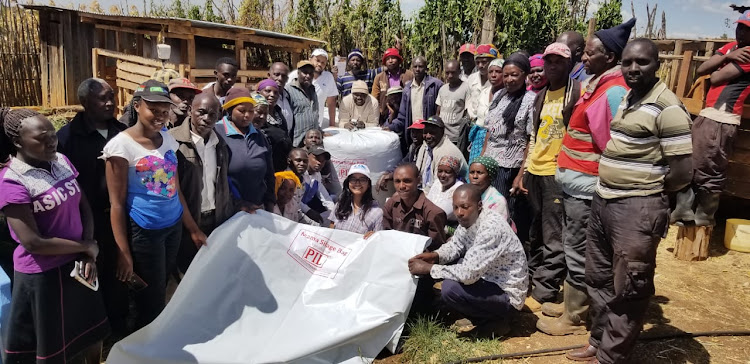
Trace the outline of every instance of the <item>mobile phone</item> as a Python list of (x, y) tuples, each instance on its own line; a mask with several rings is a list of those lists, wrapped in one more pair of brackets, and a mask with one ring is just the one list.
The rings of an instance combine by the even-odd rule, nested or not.
[(128, 281), (125, 282), (129, 289), (133, 291), (133, 292), (137, 292), (141, 291), (147, 287), (148, 287), (148, 284), (141, 278), (137, 275), (138, 274), (133, 273)]

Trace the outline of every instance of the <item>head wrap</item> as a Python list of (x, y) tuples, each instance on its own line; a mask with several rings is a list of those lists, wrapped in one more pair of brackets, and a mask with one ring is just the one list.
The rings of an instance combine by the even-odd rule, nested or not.
[(484, 156), (477, 156), (471, 163), (478, 163), (484, 166), (486, 169), (490, 178), (490, 181), (494, 181), (498, 174), (500, 166), (496, 160), (490, 157)]
[(498, 50), (497, 50), (493, 44), (482, 44), (477, 47), (476, 51), (475, 58), (479, 58), (483, 57), (490, 58), (497, 58), (499, 54)]
[(361, 50), (357, 48), (355, 48), (351, 50), (347, 57), (347, 61), (349, 61), (352, 57), (357, 56), (364, 60), (365, 58)]
[(493, 66), (502, 68), (505, 62), (505, 60), (501, 58), (496, 58), (491, 61), (488, 67), (489, 70), (489, 67), (493, 67)]
[(505, 61), (504, 65), (515, 65), (525, 73), (527, 74), (530, 73), (530, 67), (529, 57), (520, 52), (517, 52), (510, 55)]
[(542, 67), (544, 66), (544, 62), (543, 55), (541, 54), (535, 54), (529, 58), (530, 66), (531, 68), (538, 67)]
[(172, 79), (176, 79), (182, 77), (176, 70), (172, 69), (164, 68), (165, 69), (160, 69), (156, 71), (152, 74), (151, 79), (156, 80), (160, 82), (165, 84), (169, 84)]
[(457, 177), (460, 176), (461, 163), (459, 159), (453, 156), (452, 156), (447, 155), (442, 157), (439, 161), (438, 166), (443, 165), (449, 167), (454, 173)]
[(259, 82), (256, 86), (256, 91), (260, 91), (267, 87), (272, 87), (277, 89), (277, 91), (279, 87), (275, 80), (270, 79), (265, 79)]
[(247, 88), (241, 87), (233, 87), (226, 93), (225, 102), (222, 106), (224, 110), (228, 110), (233, 107), (240, 104), (245, 103), (250, 103), (255, 106), (258, 103), (253, 98), (250, 92)]
[(629, 39), (632, 28), (635, 26), (636, 18), (632, 18), (628, 21), (612, 28), (600, 30), (593, 34), (600, 39), (606, 49), (615, 53), (618, 59), (620, 59), (623, 51)]
[(301, 183), (299, 179), (293, 171), (282, 171), (275, 173), (275, 194), (277, 194), (279, 189), (283, 183), (284, 180), (291, 180), (295, 182), (296, 188), (301, 188)]
[(256, 101), (256, 105), (259, 106), (270, 106), (270, 105), (265, 97), (260, 94), (256, 92), (252, 94), (252, 98)]

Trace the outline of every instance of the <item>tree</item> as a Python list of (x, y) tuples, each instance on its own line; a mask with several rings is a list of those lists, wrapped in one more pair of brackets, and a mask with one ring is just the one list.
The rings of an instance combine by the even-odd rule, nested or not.
[[(599, 29), (606, 29), (611, 28), (620, 24), (623, 22), (622, 13), (621, 15), (622, 0), (608, 0), (600, 2), (600, 6), (595, 15), (597, 27)], [(654, 7), (654, 14), (656, 10)]]
[(92, 0), (92, 1), (88, 7), (90, 12), (97, 13), (104, 13), (104, 11), (101, 6), (98, 0)]
[(121, 8), (116, 5), (111, 5), (108, 11), (109, 14), (116, 15), (121, 15), (122, 13)]
[(196, 5), (191, 5), (187, 13), (187, 17), (188, 19), (197, 20), (202, 20), (202, 16), (200, 11), (200, 7)]
[(213, 1), (211, 0), (207, 0), (205, 4), (203, 15), (203, 20), (211, 22), (223, 23), (223, 19), (219, 16), (214, 13), (213, 6)]
[(128, 15), (131, 16), (140, 16), (140, 12), (136, 5), (131, 5), (129, 9), (128, 10)]
[(168, 15), (172, 17), (182, 18), (186, 18), (186, 13), (185, 9), (180, 0), (174, 0), (168, 11)]

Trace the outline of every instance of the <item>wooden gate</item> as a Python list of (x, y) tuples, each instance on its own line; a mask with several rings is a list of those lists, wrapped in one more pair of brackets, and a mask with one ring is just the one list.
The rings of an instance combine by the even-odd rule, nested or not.
[(38, 34), (39, 24), (37, 17), (32, 11), (23, 9), (13, 0), (0, 0), (0, 91), (0, 105), (7, 106), (29, 106), (40, 105), (42, 101), (40, 78), (40, 67)]

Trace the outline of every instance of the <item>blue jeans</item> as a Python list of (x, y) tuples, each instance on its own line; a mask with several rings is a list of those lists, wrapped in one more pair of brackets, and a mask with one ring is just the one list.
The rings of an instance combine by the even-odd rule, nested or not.
[(170, 227), (154, 230), (142, 228), (131, 219), (130, 224), (130, 231), (131, 235), (130, 246), (133, 263), (134, 272), (147, 283), (147, 287), (134, 295), (136, 310), (135, 320), (136, 330), (148, 325), (159, 315), (166, 305), (166, 289), (168, 273), (174, 269), (182, 232), (182, 220)]

